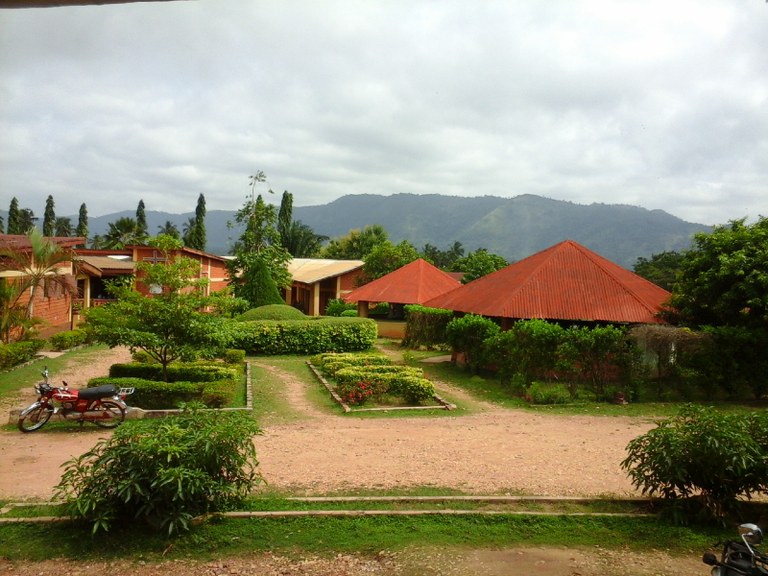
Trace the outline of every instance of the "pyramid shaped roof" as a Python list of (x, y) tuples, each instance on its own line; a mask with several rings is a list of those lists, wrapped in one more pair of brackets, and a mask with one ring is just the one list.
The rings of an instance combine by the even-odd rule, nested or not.
[(460, 286), (460, 282), (448, 274), (422, 259), (418, 259), (378, 279), (372, 281), (352, 291), (343, 297), (346, 302), (386, 302), (404, 304), (421, 304), (430, 299)]
[(593, 321), (624, 323), (663, 323), (658, 315), (671, 294), (666, 290), (591, 251), (574, 241), (567, 240), (426, 302), (426, 306), (440, 308), (492, 317), (523, 319), (537, 318), (554, 320)]

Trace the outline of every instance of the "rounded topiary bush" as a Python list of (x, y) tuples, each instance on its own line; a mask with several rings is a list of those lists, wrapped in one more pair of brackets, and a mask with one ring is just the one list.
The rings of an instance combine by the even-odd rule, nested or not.
[(306, 319), (306, 315), (298, 309), (288, 305), (270, 304), (251, 309), (237, 317), (236, 320), (241, 321), (274, 320), (301, 320)]

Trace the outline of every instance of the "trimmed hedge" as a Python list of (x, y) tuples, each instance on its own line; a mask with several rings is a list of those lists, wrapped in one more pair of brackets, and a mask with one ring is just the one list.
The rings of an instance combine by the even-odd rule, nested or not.
[(299, 321), (274, 321), (234, 322), (227, 325), (230, 347), (242, 349), (253, 355), (314, 354), (333, 351), (337, 352), (360, 351), (371, 349), (377, 336), (377, 327), (375, 321), (365, 318), (323, 317)]
[(235, 320), (242, 322), (266, 320), (302, 320), (306, 318), (306, 315), (298, 309), (288, 305), (274, 304), (270, 304), (251, 309), (236, 317)]
[(65, 331), (54, 334), (48, 338), (48, 340), (54, 350), (61, 351), (70, 349), (76, 346), (82, 345), (88, 341), (88, 335), (86, 331), (81, 329), (75, 329), (73, 330)]
[(0, 344), (0, 369), (6, 370), (33, 359), (44, 345), (44, 341), (40, 340), (31, 340), (4, 344)]
[(422, 346), (431, 348), (446, 344), (446, 328), (448, 324), (454, 317), (453, 311), (416, 305), (408, 305), (404, 307), (407, 317), (407, 321), (402, 345), (406, 347), (415, 348)]
[(182, 403), (187, 403), (196, 401), (201, 402), (210, 408), (221, 408), (231, 404), (235, 395), (236, 383), (235, 379), (225, 379), (210, 381), (186, 381), (164, 382), (134, 377), (122, 377), (109, 376), (90, 379), (87, 387), (92, 387), (111, 384), (119, 388), (136, 388), (133, 394), (127, 398), (127, 404), (145, 409), (163, 409), (176, 408)]
[[(168, 382), (177, 382), (181, 381), (194, 382), (206, 382), (225, 379), (237, 379), (238, 369), (230, 365), (172, 364), (167, 367)], [(162, 381), (162, 368), (160, 364), (134, 363), (127, 364), (114, 364), (110, 367), (109, 376), (113, 378), (137, 378), (158, 381)]]

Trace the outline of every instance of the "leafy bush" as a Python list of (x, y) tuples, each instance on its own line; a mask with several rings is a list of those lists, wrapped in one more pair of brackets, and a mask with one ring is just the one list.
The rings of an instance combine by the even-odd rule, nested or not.
[(357, 305), (353, 303), (347, 303), (340, 299), (331, 299), (326, 306), (324, 313), (325, 316), (332, 316), (337, 317), (346, 315), (343, 313), (350, 311), (354, 312), (353, 317), (357, 312)]
[(44, 341), (40, 340), (28, 340), (5, 344), (0, 344), (0, 369), (8, 369), (33, 359), (44, 345)]
[(228, 349), (224, 351), (223, 358), (224, 362), (228, 364), (243, 364), (246, 355), (244, 350), (238, 349)]
[(355, 310), (345, 310), (339, 315), (342, 317), (356, 317), (357, 315), (357, 311)]
[(390, 305), (386, 301), (381, 303), (377, 303), (374, 307), (370, 308), (368, 313), (369, 317), (387, 317), (390, 313)]
[(545, 405), (564, 404), (569, 403), (572, 399), (571, 395), (567, 387), (562, 384), (550, 384), (538, 382), (533, 382), (528, 388), (527, 393), (527, 397), (531, 403), (536, 404)]
[(257, 355), (298, 354), (314, 354), (331, 351), (340, 352), (370, 350), (377, 336), (377, 327), (375, 321), (365, 318), (345, 318), (323, 317), (301, 321), (268, 321), (230, 323), (228, 327), (229, 347), (244, 349), (247, 353)]
[(337, 392), (342, 399), (346, 404), (359, 406), (364, 404), (369, 398), (380, 395), (386, 392), (381, 383), (371, 382), (364, 380), (357, 380), (337, 385)]
[(435, 393), (434, 385), (431, 381), (423, 377), (408, 375), (394, 377), (390, 384), (389, 392), (403, 397), (409, 404), (415, 404), (433, 397)]
[[(178, 363), (168, 366), (168, 382), (184, 381), (203, 382), (237, 377), (238, 369), (232, 365), (191, 363), (191, 364)], [(128, 363), (130, 364), (114, 364), (110, 367), (109, 376), (120, 378), (140, 378), (158, 381), (162, 380), (162, 367), (158, 364)]]
[(460, 318), (455, 318), (446, 325), (446, 340), (456, 352), (465, 354), (465, 363), (473, 372), (477, 372), (480, 366), (486, 362), (484, 355), (484, 342), (491, 337), (496, 335), (500, 330), (499, 326), (485, 317), (473, 314), (468, 314)]
[(236, 317), (235, 320), (242, 322), (265, 320), (305, 320), (307, 317), (303, 312), (291, 306), (283, 304), (270, 304), (251, 309)]
[(74, 330), (64, 331), (51, 335), (48, 340), (53, 349), (58, 351), (70, 349), (83, 344), (87, 342), (88, 338), (87, 332), (79, 328)]
[(256, 469), (258, 465), (252, 436), (261, 433), (258, 425), (246, 413), (187, 410), (180, 415), (160, 420), (142, 420), (129, 422), (117, 429), (111, 437), (100, 441), (89, 451), (67, 463), (61, 480), (56, 489), (71, 516), (89, 522), (93, 532), (108, 531), (112, 525), (128, 524), (138, 520), (170, 534), (188, 530), (194, 517), (202, 514), (230, 509), (240, 504), (261, 478)]
[(405, 308), (407, 320), (403, 342), (404, 346), (415, 348), (422, 346), (429, 348), (437, 347), (446, 343), (446, 327), (453, 318), (453, 311), (416, 305), (406, 305)]
[(155, 361), (146, 351), (142, 350), (135, 350), (131, 356), (133, 362), (142, 363), (154, 363)]
[(657, 427), (634, 439), (627, 446), (628, 457), (620, 464), (628, 473), (633, 485), (649, 496), (657, 496), (674, 501), (698, 495), (705, 510), (717, 518), (722, 518), (736, 506), (738, 496), (749, 497), (753, 494), (768, 490), (768, 414), (755, 412), (750, 415), (722, 413), (712, 408), (686, 406), (677, 416), (657, 423)]

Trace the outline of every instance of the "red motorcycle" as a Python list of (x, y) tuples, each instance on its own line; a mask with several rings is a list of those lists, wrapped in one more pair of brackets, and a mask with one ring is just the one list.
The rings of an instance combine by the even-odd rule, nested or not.
[(113, 428), (124, 422), (128, 408), (124, 400), (126, 396), (134, 392), (134, 388), (118, 388), (112, 384), (79, 390), (70, 389), (65, 381), (62, 387), (51, 386), (48, 382), (48, 368), (42, 372), (44, 381), (35, 385), (35, 390), (39, 397), (34, 403), (20, 413), (17, 427), (23, 432), (31, 432), (43, 427), (53, 415), (58, 415), (67, 420), (81, 423), (89, 421), (103, 428)]

